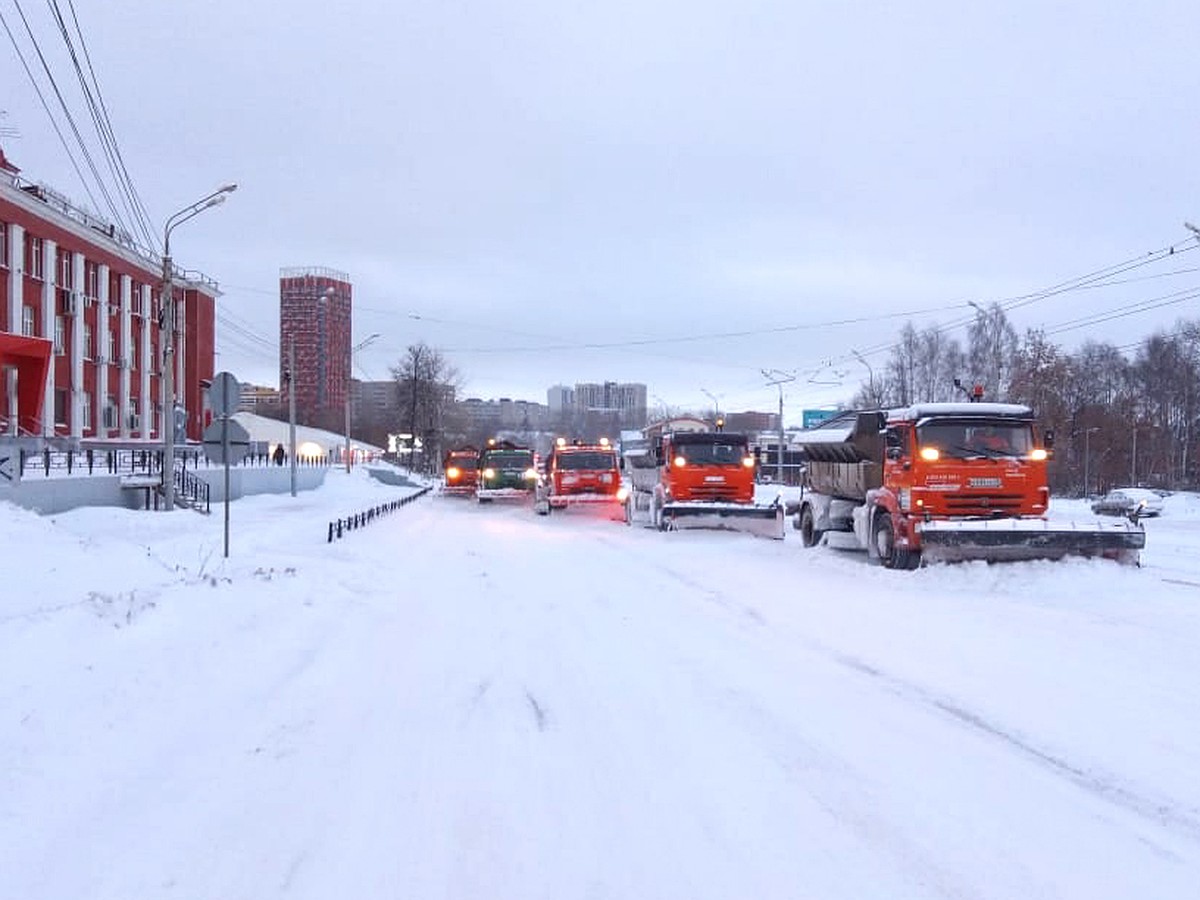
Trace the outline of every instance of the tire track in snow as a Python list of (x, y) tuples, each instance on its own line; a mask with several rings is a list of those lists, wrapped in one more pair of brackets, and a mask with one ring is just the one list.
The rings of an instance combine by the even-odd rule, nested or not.
[[(1110, 773), (1097, 772), (1078, 765), (1041, 747), (947, 696), (938, 694), (808, 637), (794, 637), (810, 651), (860, 675), (866, 676), (893, 694), (945, 717), (995, 742), (999, 742), (1044, 770), (1073, 784), (1087, 793), (1196, 842), (1200, 842), (1200, 811), (1179, 808), (1121, 785), (1119, 779)], [(715, 588), (701, 583), (688, 574), (677, 571), (653, 556), (639, 554), (644, 564), (698, 592), (702, 599), (765, 625), (769, 624), (757, 610)], [(616, 548), (611, 539), (601, 538), (604, 542)]]

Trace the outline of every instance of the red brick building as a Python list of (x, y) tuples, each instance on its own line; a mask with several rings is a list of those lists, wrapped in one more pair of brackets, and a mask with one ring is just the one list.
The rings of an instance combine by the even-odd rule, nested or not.
[(350, 382), (350, 358), (352, 315), (352, 288), (348, 274), (324, 267), (302, 267), (280, 269), (280, 390), (286, 395), (289, 350), (294, 346), (297, 419), (301, 423), (340, 430)]
[[(24, 180), (0, 150), (0, 435), (70, 439), (159, 441), (161, 434), (161, 357), (160, 314), (161, 258), (143, 249), (118, 227), (81, 209), (50, 188)], [(187, 411), (187, 438), (199, 440), (204, 424), (202, 381), (213, 377), (216, 284), (202, 275), (176, 270), (173, 294), (176, 307), (176, 379), (178, 404)], [(39, 367), (31, 361), (41, 348), (48, 363)]]

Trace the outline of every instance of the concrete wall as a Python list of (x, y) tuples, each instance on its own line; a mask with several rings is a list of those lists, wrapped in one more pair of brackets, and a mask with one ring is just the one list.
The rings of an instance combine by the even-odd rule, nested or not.
[[(46, 516), (77, 508), (93, 506), (141, 509), (145, 503), (145, 490), (122, 489), (119, 475), (80, 475), (73, 477), (51, 478), (28, 477), (15, 484), (0, 484), (0, 501), (8, 501)], [(230, 500), (249, 495), (271, 493), (277, 494), (290, 492), (289, 468), (285, 467), (237, 468), (230, 469)], [(210, 485), (211, 505), (224, 501), (223, 468), (214, 468), (192, 472)], [(302, 467), (297, 470), (297, 490), (304, 491), (315, 489), (323, 483), (329, 467)]]

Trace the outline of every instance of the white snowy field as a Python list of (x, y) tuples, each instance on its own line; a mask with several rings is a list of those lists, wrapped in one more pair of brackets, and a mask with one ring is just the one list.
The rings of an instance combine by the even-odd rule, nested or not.
[[(514, 898), (1196, 898), (1200, 874), (1200, 500), (1174, 495), (1163, 518), (1150, 521), (1142, 569), (1095, 561), (935, 566), (900, 574), (828, 549), (717, 532), (658, 533), (571, 512), (541, 518), (524, 509), (427, 496), (329, 545), (326, 522), (402, 495), (357, 471), (297, 497), (254, 496), (232, 504), (232, 557), (221, 559), (221, 516), (86, 509), (48, 519), (0, 504), (0, 898)], [(1056, 516), (1083, 515), (1082, 504), (1056, 504)]]

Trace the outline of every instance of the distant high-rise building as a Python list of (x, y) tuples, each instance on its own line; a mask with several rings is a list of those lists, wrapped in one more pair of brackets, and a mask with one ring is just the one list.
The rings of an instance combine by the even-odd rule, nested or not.
[(622, 425), (630, 427), (641, 427), (645, 425), (647, 404), (647, 389), (646, 384), (605, 382), (603, 383), (576, 383), (574, 390), (575, 409), (577, 413), (602, 412), (618, 412)]
[(352, 287), (348, 274), (324, 267), (300, 267), (280, 269), (280, 379), (281, 391), (286, 401), (288, 359), (290, 349), (294, 343), (297, 419), (306, 423), (328, 426), (339, 423), (350, 386), (350, 359), (352, 314)]
[(555, 418), (561, 417), (564, 412), (570, 412), (574, 406), (574, 389), (564, 385), (554, 385), (547, 390), (548, 409), (551, 416)]

